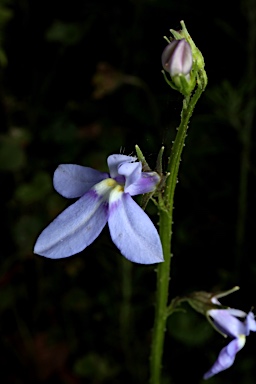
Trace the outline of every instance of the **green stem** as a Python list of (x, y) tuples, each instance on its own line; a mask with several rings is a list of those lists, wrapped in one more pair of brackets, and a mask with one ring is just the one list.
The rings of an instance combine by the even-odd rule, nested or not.
[(173, 146), (168, 166), (168, 171), (170, 174), (167, 180), (165, 192), (163, 198), (163, 206), (160, 210), (159, 233), (162, 243), (164, 258), (165, 262), (158, 264), (157, 270), (157, 282), (156, 299), (155, 318), (152, 339), (152, 345), (150, 361), (150, 384), (161, 384), (161, 366), (163, 351), (167, 316), (168, 296), (170, 276), (171, 258), (171, 244), (172, 232), (173, 210), (174, 194), (177, 181), (179, 167), (187, 131), (189, 121), (197, 102), (206, 86), (205, 79), (202, 75), (203, 86), (197, 88), (193, 96), (186, 97), (183, 102), (183, 107), (181, 115), (181, 121)]

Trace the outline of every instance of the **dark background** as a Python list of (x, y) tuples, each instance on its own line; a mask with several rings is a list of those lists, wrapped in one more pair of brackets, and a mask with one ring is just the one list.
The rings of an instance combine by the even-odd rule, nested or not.
[[(247, 311), (255, 305), (256, 267), (255, 259), (256, 169), (255, 149), (256, 9), (255, 0), (223, 2), (156, 0), (89, 0), (71, 2), (42, 0), (0, 0), (0, 109), (1, 231), (0, 288), (0, 382), (13, 384), (147, 383), (149, 354), (154, 313), (155, 267), (131, 264), (122, 257), (110, 240), (107, 226), (95, 242), (79, 255), (57, 261), (49, 260), (33, 254), (33, 245), (40, 232), (69, 202), (57, 194), (52, 187), (52, 174), (59, 163), (75, 163), (106, 171), (106, 157), (113, 153), (134, 153), (134, 145), (138, 143), (153, 169), (158, 151), (164, 143), (167, 157), (179, 122), (182, 98), (166, 84), (161, 73), (161, 54), (166, 44), (163, 35), (170, 36), (169, 29), (180, 29), (180, 20), (184, 19), (189, 32), (205, 58), (209, 84), (196, 109), (189, 127), (175, 199), (172, 274), (169, 296), (182, 295), (197, 290), (224, 290), (240, 284), (240, 291), (222, 301), (226, 304)], [(202, 383), (202, 376), (215, 360), (221, 348), (228, 342), (215, 332), (201, 315), (187, 308), (185, 312), (176, 313), (168, 320), (163, 367), (163, 384)], [(232, 368), (210, 380), (214, 384), (255, 383), (255, 335), (251, 335)], [(154, 207), (149, 205), (148, 212), (157, 223)]]

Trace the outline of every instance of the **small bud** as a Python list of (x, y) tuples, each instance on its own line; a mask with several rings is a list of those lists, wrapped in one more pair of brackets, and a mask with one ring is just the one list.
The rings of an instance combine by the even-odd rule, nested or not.
[(199, 70), (203, 70), (204, 68), (204, 59), (201, 52), (200, 51), (195, 44), (187, 30), (185, 25), (184, 21), (179, 22), (181, 23), (182, 28), (180, 31), (176, 31), (172, 29), (170, 30), (173, 35), (175, 39), (179, 40), (182, 39), (186, 39), (186, 41), (190, 44), (192, 52), (193, 59), (197, 64), (197, 69)]
[(180, 40), (174, 40), (170, 43), (167, 46), (164, 50), (162, 54), (162, 64), (165, 71), (169, 72), (172, 77), (179, 75), (188, 75), (191, 70), (192, 66), (192, 53), (191, 48), (189, 44), (184, 38)]
[(207, 76), (204, 67), (204, 59), (201, 53), (193, 41), (186, 28), (184, 21), (181, 21), (181, 25), (182, 29), (180, 31), (170, 30), (174, 38), (170, 38), (164, 37), (169, 43), (162, 53), (162, 63), (164, 70), (170, 74), (170, 80), (164, 71), (162, 71), (165, 79), (169, 86), (183, 94), (185, 97), (191, 95), (196, 86), (204, 90), (207, 84)]
[(162, 65), (166, 72), (170, 74), (171, 80), (167, 79), (164, 70), (163, 73), (166, 81), (173, 89), (177, 90), (186, 96), (191, 93), (195, 86), (195, 78), (191, 71), (192, 70), (193, 62), (192, 51), (189, 43), (184, 39), (173, 39), (167, 46), (164, 50), (162, 54)]

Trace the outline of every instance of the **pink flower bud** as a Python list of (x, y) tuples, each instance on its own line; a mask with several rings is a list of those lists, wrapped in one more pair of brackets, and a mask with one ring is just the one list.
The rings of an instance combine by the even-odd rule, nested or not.
[(184, 38), (180, 40), (174, 40), (170, 43), (167, 46), (164, 50), (162, 54), (162, 63), (163, 67), (166, 71), (170, 73), (171, 77), (178, 75), (187, 75), (191, 71), (193, 59), (192, 56), (192, 52), (191, 48), (189, 44)]

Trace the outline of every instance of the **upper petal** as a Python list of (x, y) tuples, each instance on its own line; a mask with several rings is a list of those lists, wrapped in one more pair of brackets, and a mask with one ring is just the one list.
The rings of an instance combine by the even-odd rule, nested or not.
[(234, 337), (238, 337), (238, 336), (243, 334), (244, 336), (246, 333), (246, 327), (244, 323), (239, 320), (229, 312), (229, 309), (222, 309), (220, 310), (216, 309), (212, 309), (208, 311), (208, 313), (212, 318), (216, 327), (223, 333), (229, 336)]
[(133, 200), (129, 194), (122, 193), (121, 189), (116, 188), (110, 193), (109, 208), (109, 217), (108, 221), (111, 237), (113, 241), (123, 255), (129, 260), (137, 263), (148, 264), (158, 263), (163, 261), (163, 254), (162, 247), (158, 233), (152, 222), (146, 214)]
[(93, 186), (109, 176), (107, 173), (103, 173), (88, 167), (84, 167), (79, 165), (71, 164), (61, 164), (55, 171), (53, 181), (54, 187), (58, 193), (67, 198), (75, 198), (81, 196), (92, 188)]
[(245, 342), (245, 336), (234, 339), (227, 346), (222, 349), (218, 356), (217, 360), (208, 372), (205, 373), (204, 378), (205, 379), (207, 379), (224, 370), (230, 367), (233, 363), (235, 359), (236, 353), (244, 346)]
[(118, 154), (113, 154), (115, 155), (110, 155), (107, 160), (108, 165), (110, 173), (111, 178), (114, 178), (118, 176), (119, 174), (118, 170), (119, 166), (123, 163), (131, 163), (136, 161), (138, 159), (135, 157)]
[(156, 186), (160, 181), (160, 177), (158, 173), (154, 172), (142, 172), (140, 178), (135, 181), (127, 187), (125, 185), (125, 192), (129, 193), (132, 196), (140, 194), (148, 193), (152, 191), (156, 188)]
[(94, 190), (90, 190), (77, 201), (65, 210), (47, 227), (44, 230), (37, 239), (34, 249), (34, 253), (54, 259), (67, 257), (75, 254), (83, 250), (95, 240), (101, 232), (107, 221), (108, 207), (103, 196), (98, 194)]
[(132, 185), (138, 181), (141, 177), (142, 166), (141, 162), (137, 162), (129, 163), (126, 162), (119, 165), (118, 170), (119, 175), (121, 175), (125, 177), (125, 190), (126, 190)]

